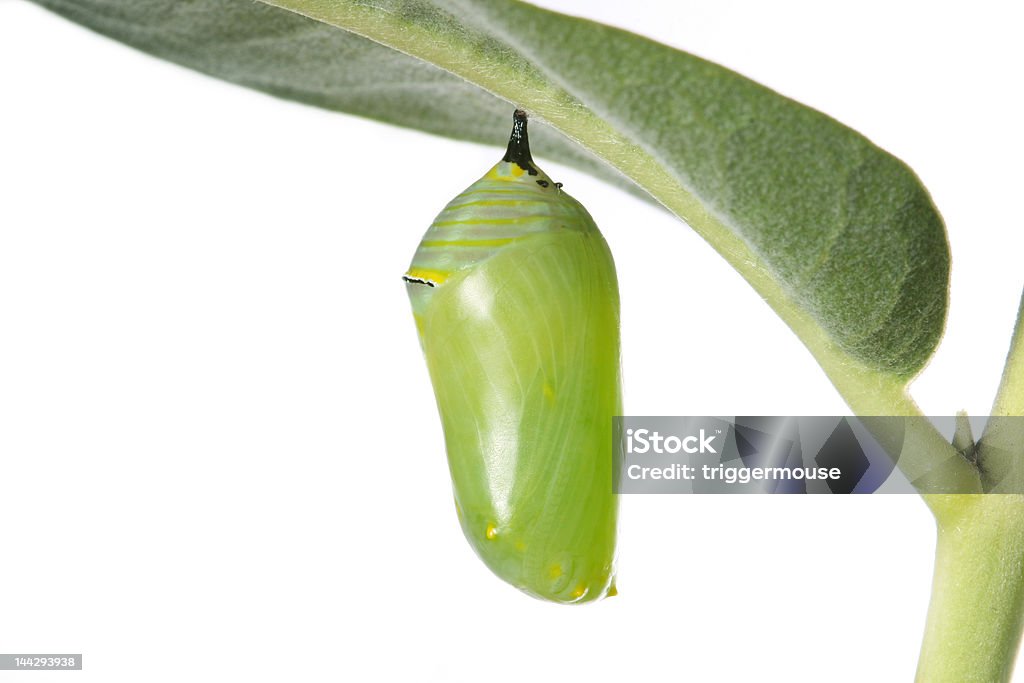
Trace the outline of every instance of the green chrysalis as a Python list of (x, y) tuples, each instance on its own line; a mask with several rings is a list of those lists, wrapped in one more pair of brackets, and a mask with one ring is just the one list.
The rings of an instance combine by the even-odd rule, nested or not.
[(457, 511), (465, 535), (476, 552), (497, 576), (533, 596), (562, 603), (589, 602), (613, 594), (617, 499), (612, 490), (612, 416), (621, 414), (618, 288), (610, 249), (586, 210), (532, 163), (529, 149), (526, 113), (516, 110), (511, 138), (504, 159), (447, 205), (427, 231), (404, 278), (441, 415)]

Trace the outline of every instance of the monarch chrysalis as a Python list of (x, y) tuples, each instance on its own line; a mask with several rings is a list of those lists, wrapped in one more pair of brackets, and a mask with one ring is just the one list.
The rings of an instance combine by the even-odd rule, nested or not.
[(533, 596), (564, 603), (585, 602), (613, 594), (617, 500), (612, 491), (611, 416), (621, 414), (618, 289), (611, 251), (586, 210), (532, 163), (528, 142), (526, 113), (517, 110), (505, 158), (450, 202), (429, 227), (404, 277), (442, 420), (457, 511), (464, 533), (476, 552), (497, 576)]

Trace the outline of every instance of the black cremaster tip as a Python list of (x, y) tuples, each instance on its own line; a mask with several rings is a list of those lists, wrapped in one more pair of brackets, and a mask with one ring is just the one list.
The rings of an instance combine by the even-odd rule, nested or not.
[(511, 163), (515, 163), (531, 175), (537, 175), (537, 171), (533, 163), (529, 146), (527, 123), (528, 117), (525, 111), (518, 109), (513, 114), (513, 126), (507, 150), (503, 160)]

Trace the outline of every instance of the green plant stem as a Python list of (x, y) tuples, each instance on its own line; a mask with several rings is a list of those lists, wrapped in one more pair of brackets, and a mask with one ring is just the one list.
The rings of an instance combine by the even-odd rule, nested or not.
[(1024, 625), (1024, 496), (988, 494), (984, 495), (927, 495), (938, 522), (938, 536), (932, 594), (916, 680), (923, 683), (995, 683), (1009, 680)]
[(992, 408), (991, 415), (976, 449), (986, 490), (1004, 493), (1024, 493), (1024, 295), (1022, 295), (1017, 321), (999, 388)]
[(992, 410), (992, 416), (1024, 416), (1024, 292), (1022, 292), (1017, 319), (1010, 348), (1001, 381)]
[(1023, 295), (1002, 379), (990, 417), (976, 451), (982, 483), (988, 495), (941, 495), (925, 496), (937, 519), (938, 531), (935, 571), (931, 601), (917, 677), (922, 683), (1009, 681), (1024, 626), (1024, 496), (1018, 494), (1024, 487), (1024, 383), (1024, 299)]
[(1024, 411), (1024, 296), (992, 415), (977, 448), (978, 476), (984, 490), (1000, 492), (981, 495), (924, 495), (937, 523), (937, 547), (931, 599), (916, 680), (922, 683), (996, 683), (1010, 680), (1024, 627), (1024, 496), (1003, 492), (1023, 490), (1024, 418), (1019, 417)]

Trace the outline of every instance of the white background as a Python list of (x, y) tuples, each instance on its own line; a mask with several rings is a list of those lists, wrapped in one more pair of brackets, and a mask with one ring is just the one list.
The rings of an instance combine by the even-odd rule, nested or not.
[[(627, 497), (622, 504), (618, 598), (577, 609), (527, 598), (490, 575), (461, 536), (451, 499), (441, 431), (400, 275), (436, 211), (498, 159), (504, 140), (481, 148), (281, 101), (201, 76), (111, 42), (18, 0), (0, 2), (0, 652), (84, 652), (84, 673), (31, 674), (33, 681), (326, 680), (527, 681), (567, 680), (820, 681), (911, 681), (925, 616), (934, 543), (930, 515), (917, 497)], [(564, 2), (542, 4), (618, 24), (722, 63), (849, 124), (909, 163), (928, 186), (948, 225), (954, 262), (948, 334), (913, 393), (928, 413), (987, 412), (997, 383), (1021, 288), (1022, 47), (1013, 3), (858, 2)], [(710, 248), (673, 217), (543, 158), (534, 154), (592, 212), (614, 250), (621, 285), (626, 412), (633, 414), (845, 414), (848, 409), (794, 336)], [(394, 169), (423, 159), (437, 171), (408, 187)]]

